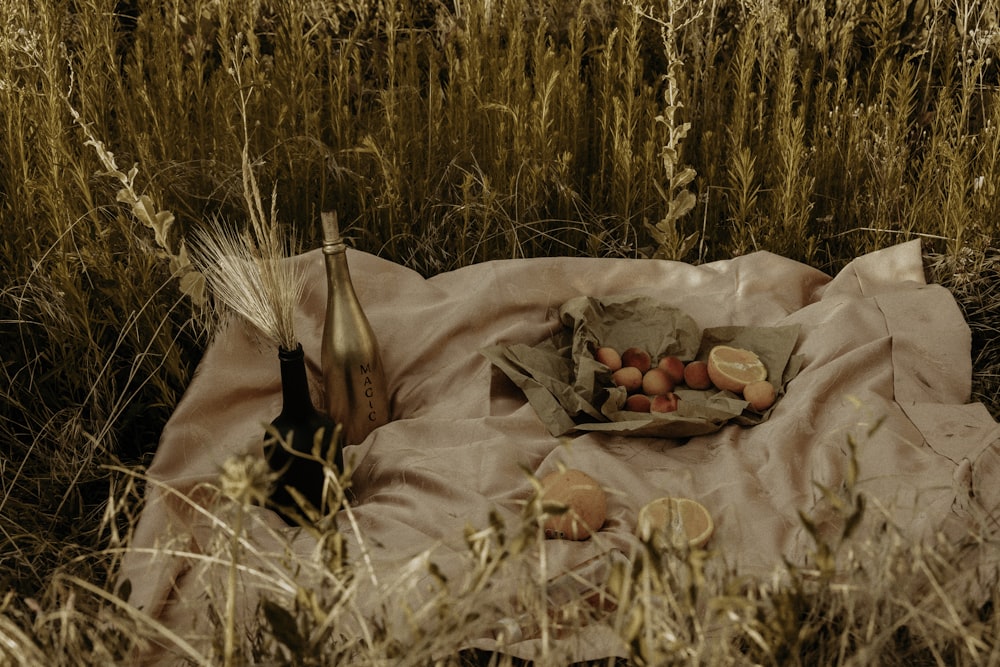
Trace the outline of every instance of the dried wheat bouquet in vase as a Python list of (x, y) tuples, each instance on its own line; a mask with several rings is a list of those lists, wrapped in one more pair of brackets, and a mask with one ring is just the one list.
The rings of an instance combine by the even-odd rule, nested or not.
[(335, 422), (315, 408), (310, 395), (303, 350), (294, 332), (293, 313), (304, 287), (303, 278), (287, 260), (291, 253), (291, 243), (281, 235), (275, 224), (263, 222), (262, 217), (252, 216), (251, 230), (239, 231), (225, 228), (199, 229), (193, 235), (192, 259), (202, 272), (217, 303), (225, 312), (237, 315), (277, 348), (282, 386), (282, 411), (265, 429), (264, 455), (275, 476), (267, 504), (292, 525), (314, 520), (327, 511), (326, 469), (331, 468), (339, 474), (343, 467), (338, 427)]

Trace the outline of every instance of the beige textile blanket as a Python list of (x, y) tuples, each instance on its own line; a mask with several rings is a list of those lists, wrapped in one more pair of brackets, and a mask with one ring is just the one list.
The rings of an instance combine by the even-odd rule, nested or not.
[[(525, 469), (540, 477), (562, 465), (581, 469), (597, 479), (609, 492), (608, 520), (598, 535), (584, 542), (543, 540), (549, 579), (575, 569), (581, 586), (602, 584), (601, 554), (628, 558), (636, 545), (632, 534), (639, 508), (664, 495), (690, 497), (706, 505), (717, 527), (710, 547), (729, 568), (751, 575), (768, 575), (785, 560), (803, 564), (814, 544), (798, 517), (799, 510), (833, 526), (835, 515), (818, 486), (841, 489), (847, 471), (849, 434), (857, 440), (860, 491), (914, 540), (940, 531), (957, 538), (998, 506), (997, 480), (1000, 428), (981, 404), (970, 404), (970, 332), (952, 296), (943, 287), (925, 284), (919, 242), (910, 242), (858, 258), (834, 277), (765, 251), (699, 266), (667, 261), (571, 258), (520, 259), (488, 262), (428, 278), (358, 250), (348, 255), (356, 290), (382, 345), (394, 420), (345, 453), (355, 459), (353, 520), (338, 516), (351, 556), (359, 562), (358, 615), (377, 611), (390, 620), (401, 599), (418, 601), (437, 585), (428, 573), (414, 586), (402, 581), (433, 562), (453, 586), (469, 566), (464, 529), (487, 527), (493, 511), (515, 532), (533, 490)], [(797, 347), (805, 362), (767, 421), (751, 428), (731, 424), (710, 435), (674, 440), (589, 433), (559, 439), (550, 435), (520, 391), (479, 352), (499, 343), (539, 343), (559, 328), (558, 308), (573, 296), (648, 295), (686, 311), (700, 327), (801, 325)], [(261, 452), (263, 426), (281, 410), (277, 354), (236, 325), (212, 341), (188, 390), (165, 429), (149, 474), (148, 499), (121, 574), (131, 580), (131, 603), (172, 630), (192, 652), (204, 638), (207, 591), (226, 582), (226, 566), (189, 558), (224, 533), (209, 514), (193, 510), (181, 493), (207, 503), (197, 487), (217, 482), (222, 464), (235, 455)], [(282, 525), (271, 512), (254, 507), (245, 527), (252, 548), (279, 552), (255, 575), (252, 561), (239, 577), (240, 603), (250, 616), (262, 592), (279, 600), (291, 590), (266, 568), (290, 562), (274, 534)], [(316, 250), (294, 259), (308, 275), (309, 288), (298, 311), (297, 330), (319, 404), (319, 352), (325, 301), (323, 256)], [(598, 629), (564, 641), (567, 656), (580, 660), (622, 654), (613, 635)], [(514, 613), (515, 581), (494, 588), (496, 618), (481, 620), (485, 627), (510, 628), (499, 617)], [(528, 630), (521, 636), (507, 632), (506, 651), (529, 658), (539, 646)], [(309, 534), (291, 534), (294, 549), (308, 561), (316, 546)], [(489, 648), (492, 633), (468, 642)]]

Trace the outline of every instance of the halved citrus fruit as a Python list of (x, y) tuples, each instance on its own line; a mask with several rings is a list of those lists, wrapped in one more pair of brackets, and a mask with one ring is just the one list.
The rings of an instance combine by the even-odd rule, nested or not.
[(708, 359), (708, 375), (712, 382), (717, 388), (735, 393), (741, 393), (746, 385), (753, 382), (767, 379), (767, 370), (760, 358), (753, 352), (749, 350), (723, 345), (717, 345), (710, 351)]
[(710, 514), (706, 508), (696, 501), (686, 498), (663, 497), (652, 501), (643, 507), (639, 512), (636, 530), (637, 535), (643, 540), (652, 540), (653, 545), (662, 549), (671, 548), (680, 548), (686, 545), (695, 548), (701, 548), (708, 542), (714, 531), (714, 523)]

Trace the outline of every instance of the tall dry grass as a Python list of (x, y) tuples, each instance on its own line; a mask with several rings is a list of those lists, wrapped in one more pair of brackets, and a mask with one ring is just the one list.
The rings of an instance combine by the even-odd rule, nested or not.
[[(262, 204), (310, 243), (319, 242), (319, 210), (337, 208), (355, 245), (430, 274), (493, 258), (571, 254), (708, 261), (756, 250), (774, 251), (833, 272), (855, 256), (906, 239), (923, 238), (931, 277), (951, 288), (973, 328), (974, 395), (998, 415), (997, 297), (1000, 158), (997, 3), (966, 0), (813, 0), (563, 1), (491, 0), (264, 0), (248, 3), (231, 0), (7, 0), (0, 15), (0, 418), (0, 560), (2, 656), (15, 663), (107, 664), (158, 631), (127, 611), (107, 582), (140, 506), (141, 468), (196, 365), (210, 329), (200, 277), (190, 264), (185, 239), (213, 221), (247, 224), (243, 160), (250, 155), (254, 174), (275, 193)], [(948, 583), (962, 578), (947, 544), (929, 552), (889, 540), (886, 544), (837, 546), (838, 578), (792, 570), (790, 585), (737, 581), (686, 555), (667, 555), (624, 567), (617, 594), (632, 596), (646, 615), (611, 618), (638, 661), (699, 663), (996, 664), (996, 599), (974, 607)], [(272, 611), (255, 655), (277, 659), (294, 643), (286, 611), (302, 633), (315, 619), (298, 607)], [(530, 545), (512, 556), (495, 526), (469, 545), (476, 563), (531, 561)], [(396, 658), (402, 648), (383, 636), (350, 658), (371, 664)], [(461, 641), (456, 615), (445, 615), (434, 651)], [(467, 610), (477, 591), (459, 591), (449, 608)], [(919, 592), (902, 598), (899, 581)]]

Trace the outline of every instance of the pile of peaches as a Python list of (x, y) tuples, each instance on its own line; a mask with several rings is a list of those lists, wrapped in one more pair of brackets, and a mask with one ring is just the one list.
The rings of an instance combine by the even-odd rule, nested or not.
[(628, 394), (623, 409), (635, 412), (669, 413), (677, 411), (679, 399), (674, 389), (685, 387), (695, 390), (726, 390), (742, 396), (754, 410), (761, 412), (773, 405), (776, 397), (775, 387), (767, 379), (767, 369), (753, 351), (723, 345), (719, 345), (711, 349), (707, 360), (691, 360), (686, 362), (676, 356), (666, 355), (656, 359), (641, 347), (630, 347), (621, 352), (610, 346), (597, 347), (593, 358), (610, 370), (612, 385), (624, 388)]

